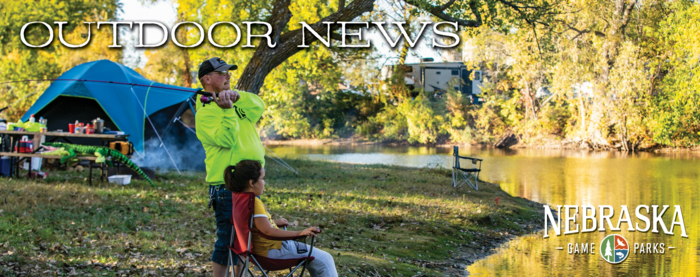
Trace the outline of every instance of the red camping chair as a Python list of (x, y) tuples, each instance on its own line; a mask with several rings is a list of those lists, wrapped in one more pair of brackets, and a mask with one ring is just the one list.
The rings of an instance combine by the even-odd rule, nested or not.
[[(232, 200), (233, 204), (232, 215), (232, 235), (229, 247), (229, 265), (233, 265), (233, 258), (232, 251), (239, 257), (240, 261), (245, 261), (238, 276), (245, 277), (247, 273), (254, 277), (253, 272), (247, 268), (251, 259), (255, 266), (262, 271), (263, 275), (267, 277), (267, 272), (286, 269), (290, 269), (289, 277), (300, 267), (302, 267), (301, 277), (303, 275), (308, 263), (314, 260), (312, 253), (315, 237), (312, 237), (310, 248), (307, 257), (296, 259), (272, 259), (265, 257), (256, 255), (252, 253), (252, 232), (267, 239), (282, 241), (302, 238), (305, 236), (283, 237), (271, 237), (253, 230), (253, 214), (254, 210), (255, 194), (250, 192), (243, 193), (232, 193)], [(227, 277), (229, 271), (227, 268)]]

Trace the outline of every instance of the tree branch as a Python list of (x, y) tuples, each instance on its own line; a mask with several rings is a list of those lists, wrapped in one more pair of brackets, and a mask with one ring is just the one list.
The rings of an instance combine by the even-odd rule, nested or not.
[[(302, 28), (285, 32), (284, 34), (279, 34), (285, 29), (292, 15), (289, 10), (290, 0), (277, 0), (274, 7), (269, 23), (273, 26), (273, 30), (272, 39), (278, 44), (273, 48), (268, 47), (267, 43), (262, 42), (257, 48), (250, 62), (249, 62), (236, 85), (236, 89), (242, 90), (257, 94), (262, 86), (267, 75), (276, 67), (293, 55), (304, 49), (297, 46), (301, 44), (303, 35)], [(375, 0), (355, 0), (344, 8), (310, 25), (311, 29), (320, 34), (326, 34), (328, 31), (327, 25), (322, 22), (351, 21), (366, 12), (373, 11)], [(307, 44), (314, 43), (317, 39), (315, 36), (306, 34), (305, 40)], [(339, 24), (331, 25), (331, 30), (339, 28)]]
[(631, 0), (627, 5), (624, 10), (620, 25), (620, 28), (623, 32), (626, 27), (630, 19), (630, 15), (631, 11), (634, 7), (637, 1), (638, 0)]
[(345, 0), (338, 0), (338, 11), (339, 11), (345, 8)]
[(332, 39), (336, 40), (341, 41), (343, 40), (342, 35), (334, 32), (331, 32), (331, 36), (330, 34), (331, 39)]
[(569, 40), (574, 40), (581, 36), (585, 34), (591, 33), (599, 37), (604, 37), (606, 36), (603, 32), (589, 29), (585, 30), (581, 30), (562, 20), (555, 20), (555, 21), (563, 24), (566, 28), (565, 30), (559, 33), (560, 34), (564, 33), (567, 31), (571, 30), (577, 33), (578, 34)]
[[(268, 21), (272, 26), (272, 39), (275, 44), (279, 43), (279, 39), (281, 32), (287, 24), (291, 18), (292, 14), (289, 8), (292, 0), (277, 0), (275, 3), (272, 14)], [(261, 45), (265, 45), (262, 42)]]
[(542, 7), (536, 6), (519, 6), (511, 2), (504, 0), (497, 0), (507, 6), (517, 10), (519, 11), (521, 9), (542, 9)]
[(453, 5), (456, 0), (449, 0), (448, 2), (440, 7), (440, 10), (443, 11), (450, 7), (452, 5)]
[[(317, 22), (309, 25), (313, 30), (320, 34), (326, 34), (327, 30), (326, 25), (321, 22), (327, 22), (350, 21), (364, 13), (372, 11), (374, 7), (374, 0), (357, 0), (350, 3), (346, 8), (320, 20)], [(297, 49), (297, 45), (301, 45), (302, 35), (302, 28), (290, 31), (282, 35), (283, 42), (283, 47)], [(314, 36), (309, 36), (306, 36), (307, 45), (317, 40)], [(363, 26), (355, 25), (347, 25), (346, 30), (363, 28)], [(331, 31), (338, 29), (340, 25), (335, 24), (331, 26)]]
[(471, 10), (475, 17), (475, 20), (468, 20), (458, 19), (448, 15), (443, 12), (443, 11), (454, 3), (454, 1), (451, 1), (444, 5), (439, 7), (430, 5), (425, 3), (418, 2), (415, 0), (403, 0), (407, 3), (418, 8), (423, 9), (433, 15), (445, 21), (452, 22), (456, 22), (459, 26), (468, 27), (478, 27), (482, 25), (482, 19), (479, 11), (475, 1), (472, 1), (468, 4)]

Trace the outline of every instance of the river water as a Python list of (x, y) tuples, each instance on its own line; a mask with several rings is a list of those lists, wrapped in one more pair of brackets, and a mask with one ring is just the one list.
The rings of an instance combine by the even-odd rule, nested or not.
[[(532, 235), (519, 237), (500, 247), (496, 253), (467, 267), (469, 276), (700, 276), (700, 185), (700, 154), (659, 154), (647, 153), (623, 154), (616, 152), (595, 152), (567, 150), (507, 150), (470, 148), (461, 150), (460, 154), (484, 159), (480, 179), (500, 185), (503, 190), (510, 194), (553, 206), (556, 211), (556, 205), (593, 205), (599, 214), (598, 205), (609, 205), (614, 208), (613, 225), (617, 225), (622, 205), (628, 206), (632, 223), (643, 229), (647, 225), (637, 217), (635, 211), (638, 205), (659, 205), (659, 213), (665, 204), (670, 206), (663, 217), (666, 228), (670, 230), (676, 206), (680, 206), (688, 238), (681, 237), (681, 228), (676, 224), (673, 229), (673, 235), (664, 234), (662, 226), (658, 226), (659, 233), (634, 231), (629, 231), (627, 222), (621, 224), (621, 231), (611, 231), (606, 222), (606, 231), (597, 231), (556, 236), (550, 227), (549, 238), (543, 238), (544, 231)], [(405, 166), (450, 168), (452, 163), (452, 148), (364, 146), (267, 146), (281, 157), (356, 163), (401, 165)], [(626, 239), (629, 252), (625, 259), (617, 264), (608, 263), (601, 254), (602, 240), (611, 234), (620, 235)], [(569, 253), (569, 243), (573, 246), (594, 243), (593, 254)], [(635, 245), (643, 246), (650, 254), (635, 250)], [(642, 209), (641, 214), (650, 218), (653, 212)], [(582, 230), (582, 220), (580, 215), (576, 220)]]

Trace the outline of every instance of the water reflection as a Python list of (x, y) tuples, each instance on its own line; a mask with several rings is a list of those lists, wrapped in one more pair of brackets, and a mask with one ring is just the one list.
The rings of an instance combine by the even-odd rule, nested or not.
[[(483, 150), (471, 148), (461, 150), (461, 154), (484, 158), (481, 179), (498, 184), (509, 194), (552, 205), (611, 205), (617, 210), (612, 222), (616, 225), (621, 204), (629, 207), (633, 224), (645, 225), (635, 217), (634, 209), (639, 205), (671, 205), (663, 219), (669, 229), (675, 205), (679, 205), (683, 213), (688, 238), (681, 238), (679, 227), (675, 227), (673, 236), (648, 232), (627, 231), (627, 224), (623, 224), (620, 232), (599, 232), (544, 238), (542, 233), (516, 239), (503, 247), (495, 254), (468, 267), (469, 274), (479, 276), (700, 276), (700, 232), (700, 205), (697, 200), (700, 195), (700, 168), (697, 153), (642, 153), (596, 152), (565, 150)], [(423, 167), (450, 167), (452, 161), (450, 148), (363, 146), (333, 146), (311, 147), (289, 146), (269, 146), (274, 152), (283, 157), (356, 163), (373, 163)], [(600, 240), (612, 233), (624, 236), (630, 244), (631, 252), (625, 261), (618, 265), (607, 264), (599, 254)], [(665, 254), (634, 254), (634, 243), (661, 243), (677, 248), (670, 250), (666, 247)], [(595, 253), (571, 255), (567, 251), (567, 243), (595, 243)]]

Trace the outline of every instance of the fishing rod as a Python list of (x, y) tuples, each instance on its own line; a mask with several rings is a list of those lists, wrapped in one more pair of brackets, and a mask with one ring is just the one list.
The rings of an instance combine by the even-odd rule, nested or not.
[[(200, 88), (194, 92), (190, 89), (184, 89), (160, 86), (131, 83), (112, 81), (93, 80), (85, 79), (29, 79), (31, 80), (26, 80), (10, 81), (0, 82), (0, 84), (12, 83), (21, 82), (29, 82), (52, 81), (64, 81), (87, 82), (106, 83), (110, 84), (125, 85), (153, 88), (166, 89), (171, 90), (188, 92), (197, 94), (201, 95), (200, 100), (203, 104), (203, 106), (210, 103), (215, 100), (215, 97), (217, 97), (217, 93), (207, 92)], [(1, 112), (10, 106), (0, 109), (0, 113)]]

